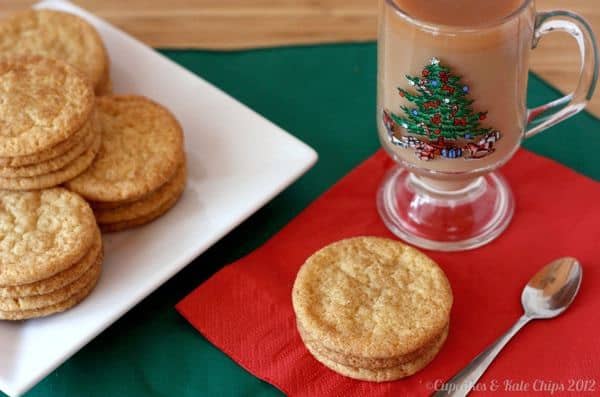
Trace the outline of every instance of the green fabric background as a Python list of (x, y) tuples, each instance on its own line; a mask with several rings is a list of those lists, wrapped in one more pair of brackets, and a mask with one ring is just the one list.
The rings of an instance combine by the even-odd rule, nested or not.
[[(376, 49), (373, 43), (286, 48), (228, 53), (196, 51), (161, 51), (167, 56), (211, 82), (315, 148), (321, 159), (311, 171), (118, 321), (29, 392), (28, 396), (234, 396), (272, 396), (281, 394), (278, 390), (247, 373), (209, 343), (175, 311), (174, 305), (215, 271), (258, 247), (343, 175), (378, 149), (375, 122)], [(600, 144), (597, 119), (586, 113), (529, 140), (525, 145), (530, 149), (553, 158), (593, 178), (600, 179)], [(558, 92), (533, 76), (530, 82), (530, 103), (540, 104), (558, 96)], [(165, 80), (169, 76), (156, 76)]]

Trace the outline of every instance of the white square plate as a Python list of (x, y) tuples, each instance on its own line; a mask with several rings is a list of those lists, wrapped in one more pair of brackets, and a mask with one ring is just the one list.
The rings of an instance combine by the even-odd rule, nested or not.
[[(96, 27), (103, 39), (111, 57), (111, 72), (116, 93), (138, 93), (149, 97), (170, 108), (182, 124), (185, 134), (189, 168), (189, 179), (187, 189), (178, 205), (165, 216), (143, 228), (106, 237), (104, 271), (98, 286), (89, 298), (70, 311), (43, 319), (13, 323), (0, 321), (0, 389), (9, 395), (16, 396), (24, 393), (135, 305), (271, 199), (305, 172), (315, 163), (317, 156), (314, 150), (216, 88), (108, 23), (65, 1), (50, 0), (39, 3), (36, 7), (51, 8), (80, 15)], [(240, 131), (244, 136), (243, 144), (239, 142)]]

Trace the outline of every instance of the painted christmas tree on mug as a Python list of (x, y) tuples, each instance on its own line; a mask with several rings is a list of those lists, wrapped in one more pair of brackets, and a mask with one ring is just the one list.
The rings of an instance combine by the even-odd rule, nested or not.
[(500, 131), (480, 125), (486, 118), (488, 112), (475, 112), (472, 107), (474, 100), (468, 98), (470, 91), (469, 86), (461, 83), (461, 78), (452, 74), (449, 68), (441, 64), (439, 59), (433, 58), (423, 70), (420, 76), (406, 76), (410, 86), (415, 87), (416, 93), (398, 87), (399, 95), (415, 105), (414, 107), (402, 106), (403, 116), (384, 110), (383, 121), (392, 143), (401, 147), (415, 149), (417, 157), (422, 160), (432, 160), (438, 156), (451, 159), (465, 158), (470, 159), (482, 158), (492, 153), (496, 143), (501, 137)]

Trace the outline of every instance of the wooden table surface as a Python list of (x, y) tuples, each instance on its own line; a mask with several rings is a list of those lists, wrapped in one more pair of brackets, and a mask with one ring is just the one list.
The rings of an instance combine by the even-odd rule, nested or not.
[[(378, 0), (127, 0), (74, 0), (80, 5), (105, 18), (145, 42), (156, 47), (217, 49), (230, 50), (283, 45), (372, 40), (376, 38), (377, 10)], [(579, 56), (574, 42), (569, 36), (557, 34), (543, 39), (539, 49), (533, 52), (532, 67), (538, 74), (565, 92), (573, 89), (576, 83), (579, 65)], [(577, 12), (586, 17), (600, 36), (600, 3), (596, 0), (536, 0), (539, 9), (566, 8)], [(22, 9), (34, 2), (30, 0), (1, 0), (0, 16)], [(600, 117), (600, 95), (595, 95), (589, 108)]]

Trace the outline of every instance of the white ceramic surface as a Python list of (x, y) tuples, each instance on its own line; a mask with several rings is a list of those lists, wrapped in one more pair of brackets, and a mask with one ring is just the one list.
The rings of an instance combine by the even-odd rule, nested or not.
[(262, 206), (309, 169), (318, 158), (314, 150), (197, 76), (174, 63), (106, 22), (67, 2), (53, 0), (39, 3), (37, 7), (51, 8), (75, 13), (85, 18), (96, 27), (104, 40), (112, 60), (111, 71), (116, 93), (137, 93), (148, 96), (171, 109), (184, 127), (189, 169), (189, 184), (179, 204), (165, 216), (147, 226), (131, 231), (107, 236), (105, 240), (105, 260), (102, 278), (92, 295), (81, 304), (68, 312), (43, 319), (12, 323), (0, 321), (0, 390), (12, 396), (23, 394), (135, 305)]

